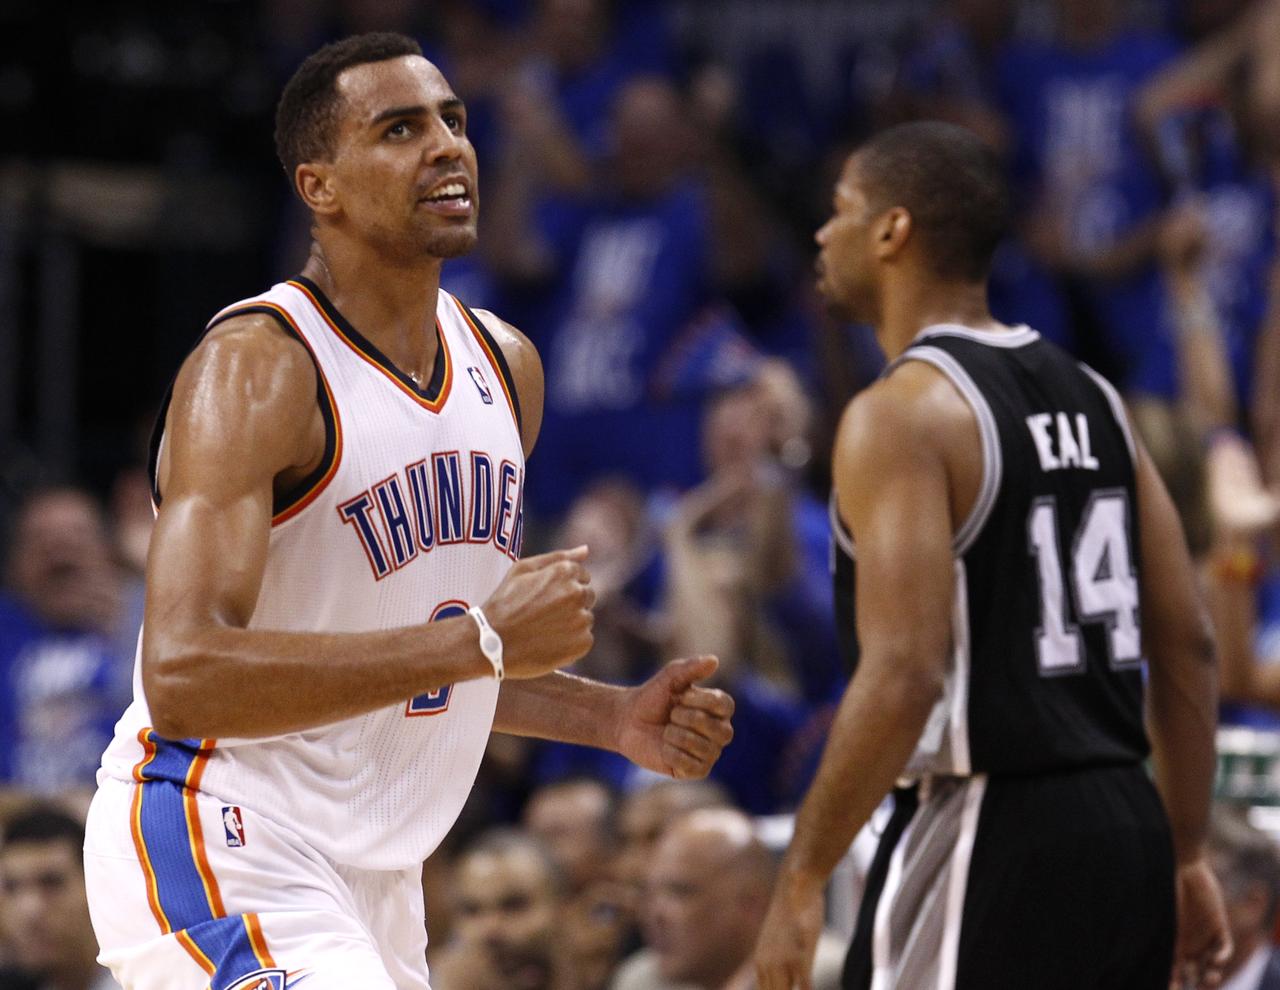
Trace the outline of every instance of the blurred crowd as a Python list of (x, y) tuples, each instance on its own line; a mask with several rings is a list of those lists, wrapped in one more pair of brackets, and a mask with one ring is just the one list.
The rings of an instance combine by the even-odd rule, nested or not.
[[(0, 516), (5, 526), (0, 652), (0, 962), (36, 974), (28, 986), (94, 987), (82, 912), (61, 905), (83, 887), (71, 850), (101, 752), (130, 695), (151, 509), (139, 427), (209, 314), (301, 268), (308, 225), (273, 160), (269, 126), (275, 94), (302, 58), (325, 40), (372, 29), (417, 36), (466, 102), (483, 197), (479, 251), (447, 264), (442, 284), (473, 307), (493, 309), (536, 341), (547, 371), (546, 415), (527, 484), (527, 550), (587, 543), (597, 600), (594, 650), (575, 669), (610, 681), (638, 682), (671, 656), (716, 652), (719, 684), (737, 698), (736, 735), (706, 785), (663, 784), (609, 753), (496, 736), (454, 835), (424, 870), (436, 986), (455, 988), (746, 987), (745, 955), (768, 898), (772, 816), (792, 811), (808, 783), (847, 675), (837, 645), (828, 572), (827, 449), (840, 409), (883, 365), (869, 331), (833, 322), (811, 288), (812, 233), (825, 220), (839, 163), (869, 132), (906, 119), (947, 119), (973, 128), (1005, 156), (1018, 205), (1016, 229), (998, 252), (991, 290), (995, 315), (1055, 339), (1117, 382), (1175, 496), (1210, 592), (1222, 652), (1224, 720), (1239, 727), (1224, 755), (1218, 861), (1236, 910), (1242, 967), (1274, 930), (1280, 867), (1250, 821), (1280, 833), (1265, 805), (1280, 805), (1280, 488), (1280, 123), (1280, 0), (912, 0), (877, 3), (660, 0), (228, 0), (202, 5), (102, 4), (69, 27), (50, 6), (21, 1), (0, 11), (0, 33), (20, 42), (0, 72), (0, 194), (0, 264), (0, 327), (43, 327), (50, 296), (13, 288), (45, 278), (49, 243), (76, 249), (80, 278), (53, 291), (81, 296), (70, 350), (45, 364), (32, 343), (12, 342), (14, 435), (0, 439)], [(71, 368), (77, 424), (61, 430), (40, 397)], [(817, 985), (839, 973), (833, 946)]]

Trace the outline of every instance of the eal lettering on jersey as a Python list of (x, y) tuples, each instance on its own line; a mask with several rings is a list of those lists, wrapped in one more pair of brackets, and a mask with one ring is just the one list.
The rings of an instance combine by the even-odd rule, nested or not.
[(454, 451), (437, 452), (410, 464), (336, 506), (340, 517), (359, 541), (376, 580), (380, 580), (441, 546), (456, 544), (487, 544), (516, 560), (519, 556), (523, 537), (523, 470), (506, 458), (498, 461), (484, 451)]

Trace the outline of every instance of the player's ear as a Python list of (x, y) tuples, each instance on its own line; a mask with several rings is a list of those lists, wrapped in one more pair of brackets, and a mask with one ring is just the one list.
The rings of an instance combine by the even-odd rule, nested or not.
[(911, 214), (903, 207), (893, 207), (882, 214), (876, 221), (873, 232), (876, 255), (883, 259), (888, 259), (899, 253), (910, 237), (913, 225)]
[(308, 162), (299, 164), (295, 170), (294, 178), (296, 190), (306, 206), (316, 215), (331, 215), (338, 210), (337, 195), (330, 169), (323, 163)]

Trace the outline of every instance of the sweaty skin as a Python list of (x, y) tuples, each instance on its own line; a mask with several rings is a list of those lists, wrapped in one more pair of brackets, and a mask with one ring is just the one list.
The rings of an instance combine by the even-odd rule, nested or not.
[[(833, 478), (838, 511), (857, 545), (857, 633), (861, 652), (858, 669), (838, 709), (818, 771), (800, 811), (754, 956), (760, 990), (811, 989), (811, 966), (823, 918), (823, 887), (839, 859), (906, 766), (942, 688), (951, 628), (954, 534), (975, 501), (982, 458), (978, 427), (965, 400), (938, 371), (909, 361), (854, 398), (844, 414), (835, 440)], [(1136, 466), (1142, 584), (1140, 589), (1145, 651), (1149, 659), (1148, 718), (1159, 790), (1171, 823), (1176, 855), (1179, 928), (1175, 961), (1180, 975), (1215, 987), (1231, 949), (1221, 897), (1205, 859), (1207, 815), (1215, 765), (1216, 682), (1212, 641), (1180, 523), (1147, 453), (1139, 446)], [(986, 304), (986, 283), (941, 278), (930, 268), (906, 208), (874, 209), (861, 186), (855, 152), (837, 184), (833, 216), (818, 233), (820, 290), (841, 314), (872, 325), (888, 360), (898, 357), (924, 327), (951, 322), (999, 334), (1010, 329), (992, 319)]]
[[(398, 629), (352, 634), (248, 630), (265, 570), (273, 498), (318, 465), (325, 445), (313, 364), (304, 347), (262, 315), (232, 318), (210, 333), (185, 362), (175, 383), (157, 475), (163, 497), (149, 554), (141, 673), (156, 732), (168, 738), (264, 737), (333, 723), (464, 679), (493, 676), (470, 617), (464, 616)], [(398, 368), (420, 381), (428, 378), (439, 346), (433, 327), (442, 262), (473, 247), (478, 193), (475, 154), (465, 133), (465, 109), (435, 66), (415, 55), (354, 66), (338, 76), (341, 110), (333, 159), (298, 165), (294, 186), (313, 215), (316, 242), (304, 271)], [(581, 547), (527, 558), (516, 563), (482, 608), (504, 642), (506, 676), (495, 717), (496, 730), (607, 747), (670, 777), (703, 777), (731, 737), (732, 700), (722, 692), (696, 686), (717, 667), (711, 656), (675, 661), (638, 688), (616, 688), (555, 672), (590, 650), (593, 595)], [(523, 334), (490, 313), (480, 313), (511, 367), (522, 406), (524, 454), (533, 450), (542, 417), (543, 373), (536, 351)], [(460, 183), (466, 195), (445, 206), (431, 202), (432, 193)], [(243, 704), (245, 684), (253, 684), (253, 706)]]

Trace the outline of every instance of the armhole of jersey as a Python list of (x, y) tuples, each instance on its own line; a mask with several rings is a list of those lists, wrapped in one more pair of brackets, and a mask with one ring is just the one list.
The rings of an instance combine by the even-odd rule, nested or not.
[[(196, 347), (213, 328), (231, 318), (253, 314), (267, 315), (274, 319), (288, 335), (299, 341), (307, 351), (315, 368), (317, 384), (317, 401), (325, 428), (325, 446), (323, 458), (313, 471), (282, 495), (273, 498), (272, 527), (294, 517), (316, 498), (336, 473), (342, 450), (342, 431), (333, 394), (309, 343), (284, 310), (270, 303), (252, 303), (247, 305), (223, 311), (210, 322), (197, 342)], [(159, 488), (158, 469), (166, 419), (176, 381), (176, 375), (164, 396), (150, 440), (148, 462), (153, 504), (158, 510), (162, 496)]]
[(465, 318), (480, 341), (501, 381), (519, 432), (523, 438), (522, 414), (515, 381), (503, 351), (484, 322), (456, 296), (452, 296)]
[(1085, 363), (1080, 362), (1079, 367), (1092, 379), (1104, 396), (1123, 435), (1131, 460), (1131, 464), (1135, 473), (1137, 469), (1136, 448), (1129, 421), (1123, 402), (1114, 386), (1104, 377)]
[(988, 403), (968, 373), (954, 357), (942, 349), (926, 346), (915, 346), (904, 353), (898, 361), (917, 360), (930, 364), (946, 376), (966, 400), (974, 413), (979, 429), (983, 462), (982, 481), (974, 504), (968, 516), (956, 531), (953, 540), (953, 552), (958, 557), (963, 556), (976, 541), (992, 511), (999, 491), (1002, 475), (1002, 457), (998, 431), (994, 416)]

